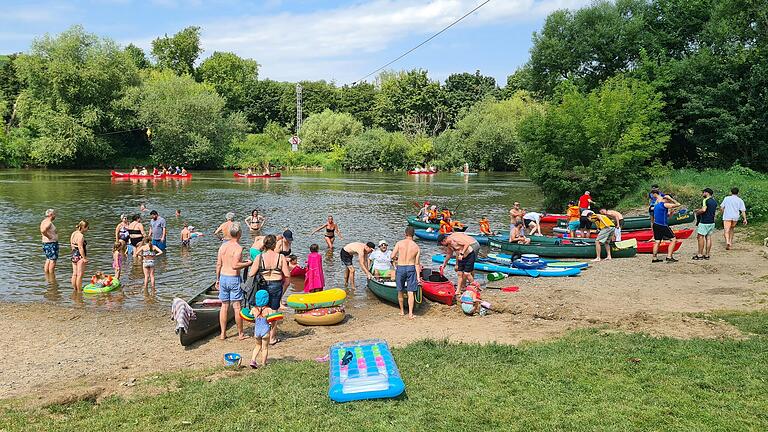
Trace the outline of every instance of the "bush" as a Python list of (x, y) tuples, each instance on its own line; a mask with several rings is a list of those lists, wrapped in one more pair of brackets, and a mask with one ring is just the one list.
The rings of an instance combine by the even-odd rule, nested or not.
[(544, 193), (546, 206), (550, 209), (561, 209), (564, 203), (578, 196), (585, 190), (590, 190), (601, 205), (612, 206), (647, 177), (656, 157), (669, 139), (670, 125), (663, 120), (661, 95), (644, 82), (619, 76), (607, 80), (602, 86), (586, 95), (580, 93), (568, 82), (560, 87), (561, 101), (548, 107), (544, 112), (534, 112), (521, 125), (519, 132), (523, 147), (524, 169), (531, 179), (541, 187)]
[(344, 148), (345, 152), (342, 166), (349, 170), (401, 170), (423, 165), (431, 159), (433, 152), (431, 140), (425, 137), (410, 138), (400, 132), (388, 132), (381, 128), (369, 129), (363, 133), (348, 140)]
[(320, 113), (312, 115), (304, 122), (301, 131), (302, 142), (301, 146), (303, 151), (310, 153), (317, 152), (328, 152), (341, 147), (349, 137), (360, 134), (363, 130), (362, 124), (347, 113), (335, 113), (328, 109)]
[(277, 167), (310, 168), (338, 169), (343, 155), (343, 150), (338, 150), (334, 152), (318, 153), (307, 153), (303, 151), (293, 152), (288, 141), (289, 135), (276, 135), (277, 129), (267, 127), (263, 134), (249, 134), (245, 139), (234, 142), (230, 148), (224, 160), (224, 166), (229, 168), (246, 169), (250, 167), (261, 167), (266, 163)]

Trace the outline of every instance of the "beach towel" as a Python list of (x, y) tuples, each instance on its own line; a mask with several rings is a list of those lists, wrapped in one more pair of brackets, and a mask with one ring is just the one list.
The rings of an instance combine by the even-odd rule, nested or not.
[(307, 258), (307, 265), (305, 277), (304, 292), (309, 292), (313, 290), (324, 288), (325, 285), (322, 264), (322, 256), (318, 253), (310, 253)]
[(189, 321), (196, 319), (195, 312), (187, 302), (180, 298), (174, 298), (172, 303), (171, 310), (172, 315), (171, 319), (176, 321), (176, 326), (175, 331), (178, 335), (180, 331), (188, 332)]

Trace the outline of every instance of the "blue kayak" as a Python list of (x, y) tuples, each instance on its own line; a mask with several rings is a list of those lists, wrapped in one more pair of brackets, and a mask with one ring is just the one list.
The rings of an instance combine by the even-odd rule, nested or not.
[[(498, 264), (491, 262), (486, 259), (478, 259), (475, 263), (475, 269), (480, 271), (489, 272), (497, 272), (509, 275), (539, 277), (558, 277), (577, 276), (582, 272), (579, 268), (554, 268), (546, 267), (542, 269), (521, 269)], [(446, 256), (442, 254), (432, 255), (432, 261), (436, 263), (443, 263)], [(450, 265), (455, 265), (455, 259), (451, 258), (448, 263)]]
[[(542, 262), (546, 263), (549, 268), (573, 268), (584, 269), (589, 267), (589, 262), (573, 261), (566, 261), (543, 258), (539, 258)], [(512, 255), (498, 253), (498, 254), (492, 253), (488, 255), (488, 261), (499, 264), (508, 266), (512, 264)]]
[[(488, 245), (490, 240), (490, 239), (505, 240), (508, 238), (508, 234), (503, 232), (496, 236), (490, 238), (487, 236), (479, 233), (463, 232), (466, 234), (476, 239), (480, 245)], [(416, 229), (415, 232), (415, 236), (420, 239), (430, 241), (435, 241), (436, 243), (439, 233), (436, 231), (427, 231), (423, 229)]]

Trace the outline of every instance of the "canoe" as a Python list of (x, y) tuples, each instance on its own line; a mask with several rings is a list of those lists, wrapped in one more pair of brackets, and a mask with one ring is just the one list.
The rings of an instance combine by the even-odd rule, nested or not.
[(337, 288), (330, 289), (313, 293), (301, 293), (289, 295), (286, 301), (288, 306), (299, 311), (321, 308), (325, 308), (342, 305), (346, 298), (346, 293), (343, 289)]
[[(637, 253), (650, 254), (653, 252), (654, 241), (646, 241), (644, 242), (638, 242), (637, 247)], [(666, 254), (669, 249), (670, 242), (664, 241), (660, 243), (658, 253), (662, 253)], [(682, 241), (676, 242), (674, 252), (678, 251), (682, 245)]]
[(135, 175), (133, 174), (114, 171), (111, 171), (111, 177), (114, 178), (139, 179), (191, 179), (192, 175), (189, 173), (185, 175), (176, 174), (172, 174), (164, 175), (166, 174), (156, 175)]
[[(639, 241), (647, 241), (653, 239), (653, 233), (652, 229), (644, 229), (646, 230), (628, 231), (622, 231), (622, 240), (635, 239)], [(679, 239), (688, 239), (693, 233), (695, 229), (681, 229), (679, 230), (674, 230), (675, 237)], [(553, 232), (560, 237), (569, 232), (567, 228), (556, 227), (553, 228)], [(590, 234), (590, 238), (595, 239), (598, 233), (593, 232)], [(577, 236), (581, 234), (580, 230), (575, 232)]]
[[(547, 264), (547, 267), (554, 268), (574, 268), (585, 269), (589, 267), (589, 263), (577, 261), (564, 261), (542, 258), (540, 259)], [(504, 254), (498, 254), (490, 253), (487, 259), (495, 263), (508, 266), (512, 264), (513, 255)]]
[(298, 266), (293, 268), (290, 272), (290, 277), (304, 277), (308, 269), (301, 267)]
[[(407, 219), (408, 225), (425, 230), (429, 228), (433, 229), (436, 233), (439, 229), (439, 224), (434, 224), (428, 223), (421, 221), (415, 216), (409, 216)], [(456, 229), (456, 231), (461, 232), (466, 231), (466, 226), (461, 229)], [(436, 242), (436, 235), (435, 240)]]
[[(378, 280), (374, 278), (368, 280), (367, 286), (370, 291), (379, 298), (395, 305), (399, 305), (397, 289), (394, 281), (390, 281)], [(415, 298), (414, 310), (418, 310), (423, 303), (422, 298), (423, 293), (421, 285), (417, 290)]]
[[(650, 216), (635, 216), (633, 217), (625, 217), (624, 222), (623, 233), (632, 230), (642, 230), (651, 228)], [(694, 222), (695, 218), (694, 214), (686, 209), (683, 209), (668, 217), (668, 223), (670, 226)], [(565, 227), (567, 221), (563, 220), (558, 222), (558, 226)]]
[(455, 174), (457, 175), (464, 176), (478, 175), (478, 173), (476, 172), (469, 172), (467, 173), (463, 172), (459, 172)]
[(307, 326), (315, 326), (334, 325), (344, 320), (345, 316), (345, 311), (343, 306), (336, 307), (315, 309), (300, 313), (295, 314), (294, 317), (297, 323)]
[[(541, 243), (525, 245), (503, 241), (491, 240), (490, 246), (509, 252), (516, 254), (535, 254), (542, 257), (565, 258), (577, 258), (586, 259), (595, 258), (596, 254), (594, 244), (571, 244), (563, 245), (539, 244)], [(633, 247), (622, 249), (612, 248), (612, 257), (617, 258), (624, 258), (636, 256), (637, 249)], [(606, 254), (605, 249), (601, 247), (601, 256), (605, 258)]]
[[(182, 346), (188, 346), (212, 334), (220, 331), (219, 316), (221, 303), (218, 300), (218, 290), (215, 290), (215, 283), (203, 290), (187, 302), (195, 312), (196, 318), (189, 321), (188, 332), (179, 332), (180, 342)], [(227, 325), (229, 326), (234, 320), (234, 308), (228, 308)]]
[(423, 273), (428, 273), (427, 277), (423, 274), (422, 285), (423, 295), (430, 300), (436, 302), (445, 304), (450, 306), (454, 303), (456, 291), (453, 283), (443, 276), (438, 273), (432, 273), (430, 269), (422, 269)]
[[(577, 268), (550, 268), (546, 267), (542, 269), (531, 270), (521, 269), (499, 264), (486, 260), (479, 260), (475, 262), (475, 270), (492, 273), (497, 272), (513, 276), (550, 277), (566, 277), (579, 275), (581, 270)], [(433, 262), (442, 264), (445, 258), (442, 254), (432, 255)], [(448, 265), (455, 265), (456, 262), (454, 258), (450, 258)]]
[(439, 171), (428, 171), (414, 170), (410, 170), (406, 172), (410, 175), (433, 175), (437, 173)]
[(236, 178), (277, 178), (281, 177), (281, 173), (279, 172), (266, 175), (246, 174), (235, 172), (233, 176)]
[(540, 222), (542, 223), (549, 224), (553, 224), (557, 223), (561, 220), (567, 220), (567, 215), (561, 214), (545, 214), (541, 217)]
[[(508, 239), (508, 233), (504, 232), (500, 232), (498, 236), (493, 237), (489, 237), (483, 234), (477, 233), (467, 232), (463, 232), (466, 234), (476, 239), (480, 245), (488, 245), (491, 238), (499, 237), (498, 240), (503, 240), (505, 233)], [(415, 232), (415, 236), (420, 239), (430, 241), (437, 241), (439, 233), (436, 231), (427, 231), (423, 229), (416, 229)]]

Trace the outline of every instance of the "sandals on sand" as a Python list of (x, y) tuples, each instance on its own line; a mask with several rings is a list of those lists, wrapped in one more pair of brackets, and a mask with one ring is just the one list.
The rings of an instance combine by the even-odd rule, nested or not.
[(257, 362), (256, 361), (252, 361), (250, 364), (250, 367), (254, 369), (257, 369), (259, 366)]

